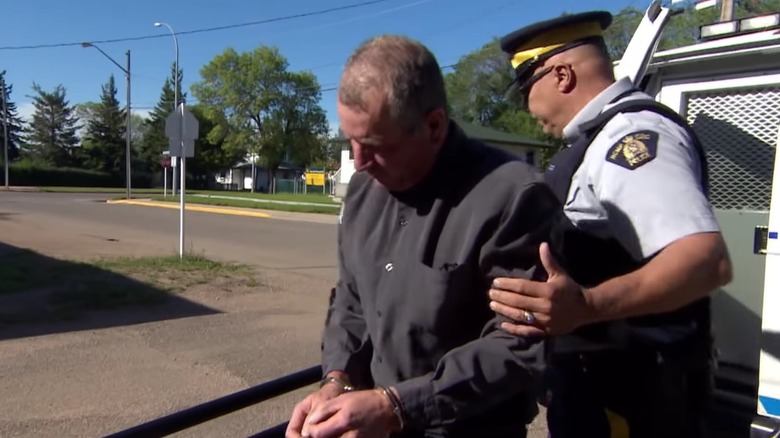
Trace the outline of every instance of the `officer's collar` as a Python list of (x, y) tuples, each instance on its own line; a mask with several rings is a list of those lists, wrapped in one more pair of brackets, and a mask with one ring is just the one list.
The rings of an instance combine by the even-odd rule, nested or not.
[(580, 129), (581, 125), (591, 120), (600, 114), (610, 102), (627, 91), (631, 90), (633, 86), (629, 78), (622, 78), (611, 85), (601, 92), (578, 112), (575, 116), (563, 129), (563, 136), (566, 142), (570, 145), (576, 142), (584, 134)]

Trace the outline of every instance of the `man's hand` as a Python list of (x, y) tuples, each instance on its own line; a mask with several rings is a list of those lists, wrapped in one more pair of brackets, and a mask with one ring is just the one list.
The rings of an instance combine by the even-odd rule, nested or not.
[(286, 431), (286, 438), (301, 438), (305, 430), (304, 426), (307, 418), (312, 411), (314, 409), (321, 404), (340, 395), (342, 391), (339, 387), (333, 384), (326, 384), (316, 392), (310, 395), (296, 405), (293, 412)]
[(557, 335), (569, 333), (579, 327), (593, 321), (592, 311), (587, 300), (587, 296), (584, 289), (570, 278), (557, 263), (551, 254), (547, 243), (541, 243), (540, 248), (540, 257), (542, 264), (548, 275), (546, 282), (538, 282), (524, 279), (506, 278), (497, 278), (493, 283), (493, 287), (489, 293), (491, 310), (518, 323), (502, 323), (502, 329), (517, 336)]
[(387, 437), (391, 433), (398, 430), (399, 425), (391, 403), (387, 396), (378, 390), (366, 390), (346, 393), (317, 405), (309, 414), (302, 437), (321, 438), (346, 437), (353, 438), (378, 438)]

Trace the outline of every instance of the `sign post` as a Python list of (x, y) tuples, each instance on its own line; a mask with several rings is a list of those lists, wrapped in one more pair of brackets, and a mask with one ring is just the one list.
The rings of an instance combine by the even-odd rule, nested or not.
[(164, 173), (164, 179), (163, 183), (164, 187), (164, 197), (167, 197), (167, 191), (168, 181), (167, 183), (168, 167), (169, 169), (171, 164), (170, 151), (165, 151), (162, 153), (163, 157), (161, 163)]
[(180, 195), (179, 240), (179, 252), (180, 258), (183, 258), (184, 252), (185, 229), (184, 225), (185, 203), (186, 167), (186, 157), (194, 157), (194, 142), (198, 137), (199, 124), (197, 118), (189, 111), (185, 107), (184, 103), (181, 103), (176, 111), (172, 112), (166, 119), (165, 132), (169, 139), (169, 148), (170, 156), (176, 158), (180, 158), (180, 167), (179, 171), (180, 179), (180, 184), (179, 191)]

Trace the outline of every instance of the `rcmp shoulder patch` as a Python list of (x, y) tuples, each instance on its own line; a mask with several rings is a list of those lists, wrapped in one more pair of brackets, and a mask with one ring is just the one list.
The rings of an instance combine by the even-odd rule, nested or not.
[(608, 161), (630, 170), (634, 170), (651, 161), (656, 157), (659, 136), (657, 132), (645, 130), (634, 132), (624, 136), (610, 148), (605, 159)]

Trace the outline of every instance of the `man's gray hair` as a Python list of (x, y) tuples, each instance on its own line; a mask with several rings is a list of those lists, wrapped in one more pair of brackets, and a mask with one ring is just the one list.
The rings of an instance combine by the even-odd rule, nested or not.
[(447, 100), (443, 76), (439, 65), (435, 57), (428, 48), (419, 42), (406, 37), (394, 35), (382, 35), (371, 39), (359, 46), (347, 61), (339, 86), (338, 99), (345, 106), (366, 109), (364, 98), (366, 90), (377, 89), (384, 93), (387, 99), (386, 103), (391, 117), (411, 130), (415, 129), (431, 111), (440, 108), (447, 109)]

